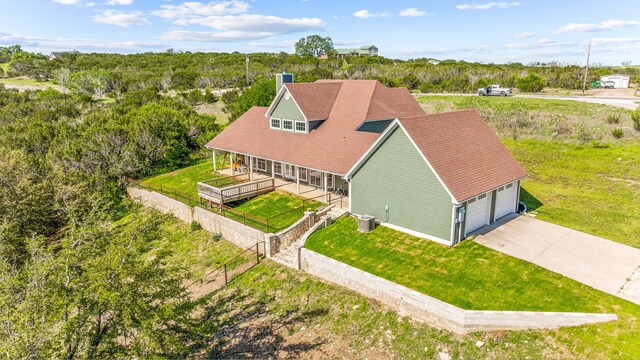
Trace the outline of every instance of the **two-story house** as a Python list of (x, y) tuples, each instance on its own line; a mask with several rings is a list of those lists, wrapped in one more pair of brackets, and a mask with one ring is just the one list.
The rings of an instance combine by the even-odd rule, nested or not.
[(374, 216), (383, 225), (446, 244), (457, 243), (471, 232), (517, 210), (519, 193), (519, 182), (526, 174), (482, 118), (474, 110), (427, 115), (406, 88), (388, 88), (374, 80), (324, 80), (313, 83), (285, 83), (279, 77), (277, 95), (269, 107), (252, 107), (206, 145), (213, 151), (231, 153), (232, 158), (249, 164), (252, 171), (330, 192), (338, 189), (349, 196), (349, 212)]

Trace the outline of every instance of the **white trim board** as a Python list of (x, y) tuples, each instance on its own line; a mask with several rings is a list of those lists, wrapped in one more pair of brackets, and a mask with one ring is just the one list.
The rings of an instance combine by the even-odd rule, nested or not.
[(306, 115), (301, 109), (294, 97), (290, 92), (286, 86), (286, 84), (287, 83), (283, 84), (275, 98), (272, 102), (264, 116), (270, 118), (272, 113), (275, 109), (275, 105), (280, 102), (285, 92), (289, 92), (291, 98), (298, 109), (303, 116), (304, 120), (308, 123), (309, 121)]
[(414, 236), (432, 241), (448, 246), (452, 246), (452, 242), (450, 241), (433, 236), (405, 228), (385, 222), (380, 224), (380, 225)]

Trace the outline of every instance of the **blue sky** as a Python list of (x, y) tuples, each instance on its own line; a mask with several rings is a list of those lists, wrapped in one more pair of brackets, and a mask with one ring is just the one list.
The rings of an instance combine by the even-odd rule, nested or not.
[(171, 49), (196, 51), (293, 52), (295, 40), (311, 34), (330, 36), (338, 48), (374, 44), (379, 47), (381, 56), (404, 59), (419, 57), (447, 58), (486, 62), (504, 62), (559, 61), (563, 63), (584, 63), (588, 38), (593, 41), (592, 62), (606, 64), (619, 64), (625, 60), (640, 65), (640, 0), (556, 0), (484, 1), (450, 0), (345, 1), (323, 0), (252, 0), (205, 1), (155, 0), (3, 0), (0, 16), (0, 46), (18, 43), (28, 50), (44, 52), (68, 50), (129, 53)]

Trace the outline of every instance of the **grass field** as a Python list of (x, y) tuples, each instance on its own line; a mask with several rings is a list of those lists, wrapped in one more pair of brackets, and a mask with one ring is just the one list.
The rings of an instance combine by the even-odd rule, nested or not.
[(637, 335), (640, 306), (601, 292), (527, 262), (507, 256), (470, 241), (464, 242), (454, 248), (449, 248), (387, 228), (379, 227), (370, 234), (358, 233), (355, 218), (342, 218), (332, 225), (313, 234), (306, 243), (307, 248), (358, 268), (466, 309), (589, 312), (607, 312), (619, 314), (619, 322), (563, 329), (554, 334), (568, 343), (570, 348), (589, 352), (593, 357), (602, 358), (617, 355), (631, 357), (640, 351), (640, 339)]
[[(573, 101), (544, 99), (465, 96), (422, 96), (417, 98), (427, 113), (435, 113), (465, 109), (476, 109), (501, 137), (516, 138), (531, 138), (549, 140), (573, 140), (583, 142), (588, 142), (592, 140), (615, 140), (612, 133), (615, 128), (624, 128), (624, 137), (640, 139), (640, 133), (631, 130), (631, 122), (629, 111), (611, 106)], [(608, 124), (607, 117), (612, 114), (620, 115), (619, 123)]]
[(54, 87), (57, 85), (53, 83), (48, 81), (39, 81), (26, 77), (17, 77), (15, 78), (6, 78), (0, 79), (0, 83), (12, 85), (34, 86), (39, 88)]
[(240, 204), (233, 206), (234, 209), (261, 217), (269, 219), (268, 227), (270, 232), (276, 232), (286, 228), (294, 223), (302, 217), (305, 210), (310, 209), (314, 210), (320, 207), (322, 203), (311, 200), (304, 200), (300, 197), (288, 193), (273, 192), (261, 195)]
[(591, 144), (584, 145), (565, 143), (558, 141), (519, 140), (504, 140), (506, 145), (530, 176), (522, 182), (522, 200), (538, 218), (544, 220), (636, 247), (640, 247), (640, 146), (637, 142), (623, 143), (612, 143), (604, 147)]

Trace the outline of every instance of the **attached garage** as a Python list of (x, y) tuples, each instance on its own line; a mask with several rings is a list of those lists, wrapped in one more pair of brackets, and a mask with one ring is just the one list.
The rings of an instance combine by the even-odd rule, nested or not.
[(499, 187), (496, 192), (495, 211), (494, 219), (496, 220), (516, 211), (516, 205), (518, 193), (517, 188), (517, 183), (510, 183), (505, 186)]
[(346, 174), (345, 179), (350, 182), (350, 213), (374, 216), (383, 225), (417, 236), (449, 245), (454, 245), (475, 231), (516, 210), (520, 179), (526, 177), (526, 173), (476, 111), (469, 110), (457, 112), (415, 116), (401, 117), (392, 121), (372, 146)]
[(471, 199), (467, 201), (466, 212), (466, 220), (465, 235), (467, 235), (473, 231), (489, 223), (490, 213), (490, 193), (489, 195), (485, 193)]

